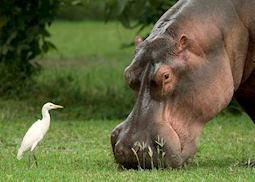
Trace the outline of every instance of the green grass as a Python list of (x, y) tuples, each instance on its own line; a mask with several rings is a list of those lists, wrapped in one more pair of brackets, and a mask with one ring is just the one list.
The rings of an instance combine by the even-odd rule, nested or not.
[[(64, 22), (59, 21), (61, 22), (57, 22), (50, 27), (50, 32), (52, 36), (51, 40), (57, 47), (59, 51), (52, 51), (46, 56), (50, 58), (65, 59), (82, 59), (86, 58), (89, 59), (100, 58), (107, 62), (107, 60), (118, 60), (119, 63), (126, 63), (126, 61), (130, 62), (134, 51), (134, 47), (130, 47), (125, 49), (121, 49), (122, 45), (125, 44), (132, 43), (135, 38), (137, 30), (132, 30), (123, 28), (121, 24), (117, 22), (108, 22), (108, 23), (88, 21), (82, 22)], [(140, 34), (146, 34), (151, 29), (147, 28)], [(87, 62), (91, 62), (88, 59)]]
[[(58, 112), (52, 112), (53, 120), (49, 131), (46, 137), (36, 150), (37, 157), (39, 162), (39, 168), (28, 169), (27, 164), (27, 155), (20, 161), (16, 160), (16, 155), (17, 149), (22, 138), (27, 129), (32, 123), (36, 119), (36, 115), (19, 119), (17, 117), (10, 120), (4, 119), (0, 120), (0, 181), (255, 181), (255, 168), (247, 168), (241, 165), (243, 161), (245, 161), (251, 158), (255, 159), (255, 154), (254, 125), (245, 115), (237, 117), (229, 116), (219, 116), (209, 123), (205, 129), (199, 142), (198, 152), (193, 163), (180, 170), (155, 170), (149, 171), (119, 170), (114, 162), (111, 150), (109, 137), (112, 128), (121, 121), (103, 120), (91, 120), (87, 121), (67, 120), (54, 120), (54, 115)], [(62, 109), (61, 113), (66, 112)]]

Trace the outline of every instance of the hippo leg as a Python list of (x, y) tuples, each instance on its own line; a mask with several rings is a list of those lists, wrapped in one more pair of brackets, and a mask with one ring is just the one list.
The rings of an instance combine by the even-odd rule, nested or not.
[(253, 87), (248, 87), (250, 88), (245, 87), (243, 88), (239, 88), (237, 92), (235, 93), (235, 97), (238, 102), (244, 110), (250, 117), (253, 121), (255, 125), (255, 94), (254, 89), (255, 91), (255, 86)]

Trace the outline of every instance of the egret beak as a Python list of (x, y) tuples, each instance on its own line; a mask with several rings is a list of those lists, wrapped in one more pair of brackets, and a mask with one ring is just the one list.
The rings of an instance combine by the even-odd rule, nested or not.
[(58, 109), (65, 108), (63, 106), (59, 105), (54, 105), (54, 109)]

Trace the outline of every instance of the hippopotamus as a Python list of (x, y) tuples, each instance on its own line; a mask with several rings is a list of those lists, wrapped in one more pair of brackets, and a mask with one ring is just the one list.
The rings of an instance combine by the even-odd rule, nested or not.
[(245, 0), (180, 0), (159, 19), (146, 39), (137, 41), (135, 55), (131, 64), (124, 70), (124, 77), (131, 89), (133, 89), (137, 97), (133, 108), (127, 118), (114, 129), (111, 134), (111, 143), (116, 163), (125, 168), (178, 168), (191, 161), (196, 152), (196, 143), (206, 123), (228, 106), (234, 97), (246, 113), (255, 121), (255, 22), (254, 10), (255, 6), (255, 1)]

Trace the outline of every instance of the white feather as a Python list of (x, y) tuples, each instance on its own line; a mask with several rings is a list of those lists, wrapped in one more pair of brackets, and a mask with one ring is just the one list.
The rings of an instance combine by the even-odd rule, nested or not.
[[(18, 151), (17, 158), (18, 160), (22, 159), (23, 153), (29, 150), (31, 150), (32, 151), (41, 140), (42, 140), (44, 136), (43, 133), (47, 134), (46, 133), (48, 129), (46, 131), (42, 131), (43, 127), (43, 123), (42, 120), (37, 120), (28, 130), (23, 138), (23, 139), (21, 143), (20, 147)], [(32, 148), (33, 146), (33, 149)]]

